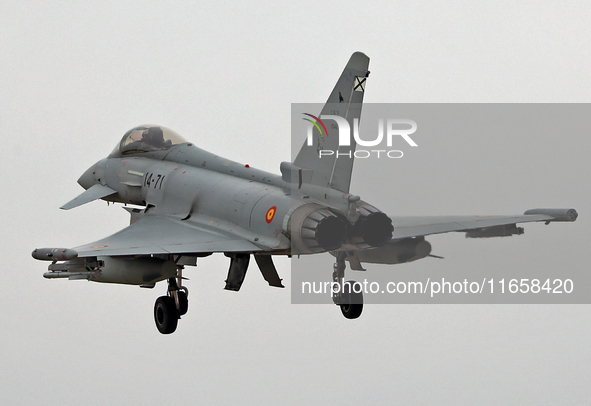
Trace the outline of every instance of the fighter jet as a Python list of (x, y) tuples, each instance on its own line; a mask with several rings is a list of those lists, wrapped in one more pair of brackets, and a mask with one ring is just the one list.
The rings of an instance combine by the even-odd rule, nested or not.
[[(424, 239), (427, 235), (451, 232), (465, 232), (467, 237), (482, 238), (514, 235), (524, 233), (518, 223), (575, 221), (578, 213), (573, 209), (531, 209), (522, 215), (504, 216), (452, 216), (408, 217), (390, 216), (349, 191), (356, 145), (353, 139), (349, 145), (341, 145), (334, 126), (322, 129), (315, 120), (311, 143), (306, 140), (293, 162), (283, 162), (277, 175), (229, 160), (199, 148), (170, 129), (156, 125), (141, 125), (126, 132), (111, 154), (86, 170), (77, 181), (86, 191), (60, 208), (67, 210), (98, 199), (124, 204), (131, 217), (130, 225), (109, 237), (73, 248), (37, 248), (31, 255), (37, 260), (52, 261), (43, 277), (136, 285), (150, 289), (158, 282), (167, 280), (167, 294), (157, 298), (154, 308), (155, 325), (161, 334), (170, 334), (176, 330), (178, 321), (188, 310), (188, 290), (183, 284), (183, 271), (186, 266), (196, 266), (198, 258), (221, 252), (229, 258), (229, 268), (224, 289), (236, 291), (240, 289), (252, 256), (269, 286), (284, 287), (271, 258), (276, 255), (286, 256), (330, 253), (336, 258), (332, 278), (342, 288), (332, 296), (345, 318), (354, 319), (362, 314), (363, 296), (344, 279), (347, 260), (353, 270), (363, 269), (363, 263), (394, 264), (413, 261), (430, 256), (432, 246)], [(352, 55), (319, 116), (332, 116), (333, 121), (359, 125), (370, 58), (357, 51)], [(325, 151), (338, 151), (334, 154), (319, 154), (320, 147)]]

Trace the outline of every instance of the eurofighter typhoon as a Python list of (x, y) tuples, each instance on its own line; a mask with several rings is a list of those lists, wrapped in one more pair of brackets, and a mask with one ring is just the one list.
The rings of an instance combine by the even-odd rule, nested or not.
[[(347, 260), (352, 269), (362, 269), (362, 263), (380, 263), (395, 264), (417, 260), (430, 255), (431, 245), (424, 239), (427, 235), (450, 232), (465, 232), (468, 237), (493, 237), (520, 234), (524, 231), (517, 223), (538, 222), (575, 221), (578, 213), (573, 209), (534, 209), (517, 216), (462, 216), (392, 217), (349, 191), (356, 142), (341, 146), (333, 125), (320, 140), (323, 131), (314, 130), (312, 143), (306, 141), (293, 162), (283, 162), (277, 175), (234, 162), (201, 149), (169, 129), (158, 125), (142, 125), (127, 131), (110, 155), (96, 163), (83, 173), (78, 182), (86, 191), (60, 208), (67, 210), (98, 199), (132, 205), (123, 207), (131, 215), (131, 225), (104, 239), (72, 248), (37, 248), (31, 255), (36, 259), (51, 262), (44, 278), (84, 279), (97, 282), (127, 284), (151, 288), (158, 282), (167, 280), (166, 294), (156, 299), (154, 310), (155, 323), (161, 334), (170, 334), (176, 330), (178, 321), (188, 310), (188, 289), (182, 285), (185, 266), (196, 266), (197, 258), (221, 252), (230, 259), (225, 289), (239, 291), (252, 256), (269, 286), (284, 287), (271, 258), (275, 255), (305, 255), (329, 252), (336, 258), (332, 279), (343, 288), (332, 296), (345, 318), (354, 319), (362, 314), (363, 298), (344, 277)], [(369, 67), (369, 57), (357, 51), (351, 57), (319, 116), (331, 115), (336, 122), (358, 125)], [(336, 154), (318, 154), (320, 143), (324, 151), (336, 151)]]

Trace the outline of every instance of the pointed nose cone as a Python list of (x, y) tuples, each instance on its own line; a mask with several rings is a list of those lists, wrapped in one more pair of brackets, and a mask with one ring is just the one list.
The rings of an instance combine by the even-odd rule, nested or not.
[(95, 181), (96, 164), (95, 164), (85, 171), (82, 175), (77, 181), (84, 189), (88, 189), (93, 186), (96, 182)]

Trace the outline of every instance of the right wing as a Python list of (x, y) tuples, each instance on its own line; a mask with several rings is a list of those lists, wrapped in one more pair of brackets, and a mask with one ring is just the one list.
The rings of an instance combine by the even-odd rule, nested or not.
[(526, 211), (523, 215), (495, 216), (433, 216), (411, 217), (391, 217), (393, 228), (392, 240), (451, 232), (467, 232), (467, 237), (490, 237), (517, 234), (522, 233), (522, 229), (514, 227), (518, 223), (536, 222), (543, 221), (547, 222), (560, 221), (566, 221), (571, 222), (576, 220), (578, 213), (573, 209), (534, 209)]

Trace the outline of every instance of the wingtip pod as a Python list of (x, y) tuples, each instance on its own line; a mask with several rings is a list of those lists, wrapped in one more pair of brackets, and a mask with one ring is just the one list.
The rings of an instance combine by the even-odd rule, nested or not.
[(77, 258), (78, 254), (75, 250), (63, 248), (37, 248), (31, 254), (33, 258), (38, 260), (55, 261), (64, 261), (71, 260)]
[(369, 66), (369, 62), (370, 60), (368, 56), (361, 52), (354, 52), (351, 56), (346, 66), (346, 69), (352, 69), (360, 71), (367, 71)]
[(577, 219), (578, 215), (577, 211), (574, 209), (531, 209), (524, 212), (524, 215), (546, 215), (554, 218), (549, 221), (553, 221), (573, 222)]

